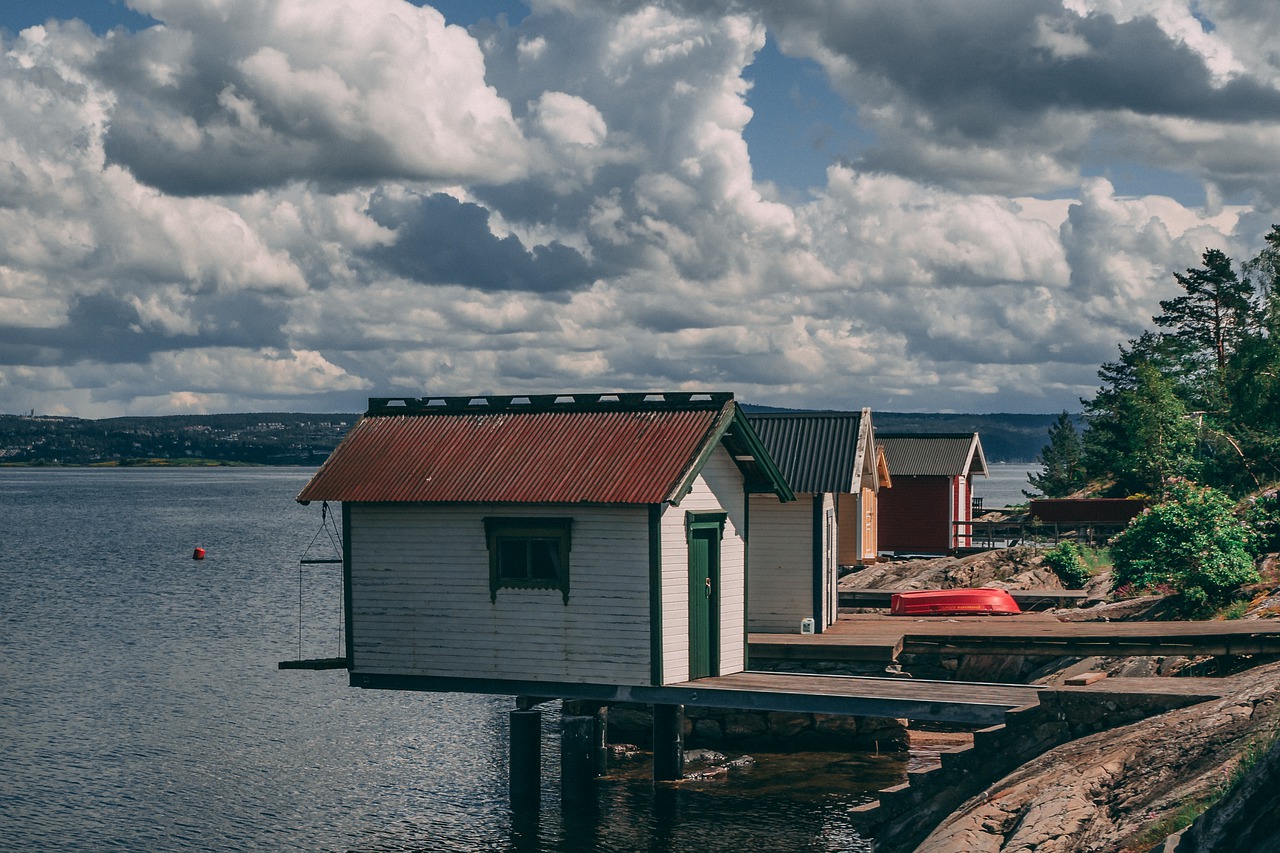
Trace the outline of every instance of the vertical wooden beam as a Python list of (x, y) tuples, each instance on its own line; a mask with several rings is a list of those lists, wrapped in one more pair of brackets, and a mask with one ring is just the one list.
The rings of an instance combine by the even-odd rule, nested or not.
[(593, 763), (596, 776), (604, 776), (608, 771), (608, 735), (607, 730), (608, 706), (600, 706), (593, 715), (594, 723), (592, 750)]
[(663, 654), (662, 539), (661, 534), (662, 504), (650, 504), (648, 508), (648, 528), (650, 639), (650, 679), (653, 686), (663, 685)]
[(750, 670), (749, 652), (750, 600), (750, 547), (749, 543), (750, 531), (750, 493), (744, 481), (742, 528), (738, 533), (743, 543), (743, 635), (742, 639), (743, 657), (743, 671)]
[(594, 792), (593, 782), (596, 776), (593, 752), (595, 740), (596, 716), (569, 713), (567, 707), (561, 718), (561, 797), (563, 803), (580, 805), (590, 801)]
[(535, 709), (515, 709), (509, 713), (510, 734), (509, 779), (509, 792), (512, 809), (516, 811), (538, 810), (541, 796), (541, 710)]
[(345, 626), (345, 651), (348, 671), (354, 669), (354, 647), (352, 557), (352, 537), (351, 504), (344, 501), (341, 505), (343, 575), (343, 606)]
[(811, 518), (812, 588), (811, 603), (812, 607), (815, 633), (822, 633), (824, 628), (824, 568), (823, 535), (825, 522), (824, 505), (824, 494), (819, 492), (814, 494), (813, 498)]
[(653, 705), (653, 735), (654, 781), (676, 781), (683, 778), (684, 753), (683, 746), (683, 705)]

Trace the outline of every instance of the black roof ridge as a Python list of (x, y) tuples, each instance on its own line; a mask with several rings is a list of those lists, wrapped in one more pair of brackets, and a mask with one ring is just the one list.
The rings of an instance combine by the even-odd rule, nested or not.
[(540, 394), (479, 394), (463, 396), (432, 395), (421, 397), (369, 397), (367, 415), (396, 415), (467, 414), (509, 412), (526, 413), (607, 411), (719, 410), (734, 399), (732, 392), (669, 392), (652, 391), (648, 392), (584, 392)]
[(799, 410), (783, 412), (774, 411), (760, 412), (747, 410), (746, 414), (749, 419), (764, 418), (787, 418), (810, 417), (854, 417), (859, 418), (863, 415), (861, 410)]

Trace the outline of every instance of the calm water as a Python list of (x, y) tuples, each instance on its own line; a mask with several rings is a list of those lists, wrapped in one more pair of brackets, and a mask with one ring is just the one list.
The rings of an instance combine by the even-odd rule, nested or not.
[[(346, 673), (278, 671), (275, 662), (299, 655), (299, 558), (320, 527), (319, 507), (299, 507), (292, 499), (311, 473), (302, 469), (116, 470), (0, 470), (0, 736), (5, 764), (0, 777), (0, 846), (7, 850), (703, 851), (730, 850), (826, 851), (869, 850), (847, 821), (848, 807), (867, 799), (867, 792), (901, 780), (902, 761), (861, 755), (769, 756), (727, 780), (655, 789), (642, 766), (601, 780), (595, 804), (562, 814), (558, 798), (556, 713), (544, 712), (544, 795), (539, 818), (514, 821), (506, 801), (507, 719), (511, 698), (362, 691), (346, 687)], [(307, 567), (303, 587), (303, 657), (339, 655), (337, 567)], [(208, 549), (205, 562), (190, 559), (196, 545)]]
[(990, 477), (973, 477), (973, 495), (984, 498), (984, 509), (1001, 508), (1006, 506), (1026, 503), (1028, 498), (1022, 494), (1022, 490), (1032, 490), (1027, 477), (1030, 472), (1040, 472), (1040, 465), (1032, 463), (992, 463), (988, 465)]

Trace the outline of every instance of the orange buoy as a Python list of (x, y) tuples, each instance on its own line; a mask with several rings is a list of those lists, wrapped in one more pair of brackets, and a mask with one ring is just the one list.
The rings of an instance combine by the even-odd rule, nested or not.
[(196, 547), (193, 553), (193, 560), (202, 560), (205, 558), (206, 552), (204, 548)]

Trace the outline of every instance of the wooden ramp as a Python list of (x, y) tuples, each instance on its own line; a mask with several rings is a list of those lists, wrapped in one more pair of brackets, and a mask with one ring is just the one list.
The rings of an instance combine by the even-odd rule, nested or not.
[(903, 653), (1022, 655), (1087, 657), (1097, 655), (1126, 656), (1219, 656), (1280, 654), (1280, 620), (1253, 620), (1177, 622), (1062, 622), (1047, 614), (1028, 613), (1015, 616), (929, 617), (898, 617), (876, 614), (844, 614), (821, 634), (750, 634), (749, 657), (804, 661), (891, 661)]
[(991, 725), (1001, 723), (1009, 710), (1037, 705), (1041, 686), (937, 681), (911, 679), (753, 672), (744, 672), (731, 675), (704, 678), (661, 688), (677, 695), (683, 693), (681, 704), (728, 708), (885, 717)]

